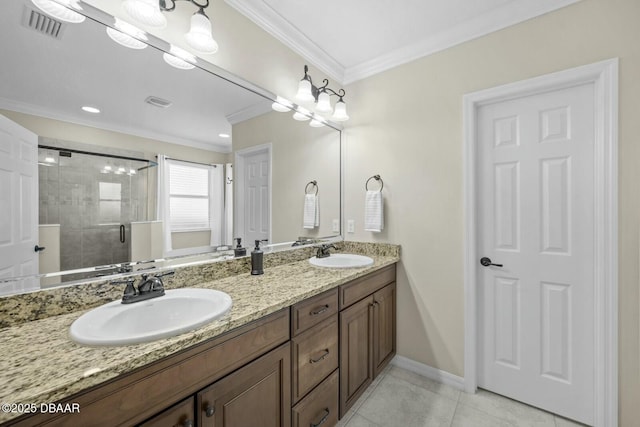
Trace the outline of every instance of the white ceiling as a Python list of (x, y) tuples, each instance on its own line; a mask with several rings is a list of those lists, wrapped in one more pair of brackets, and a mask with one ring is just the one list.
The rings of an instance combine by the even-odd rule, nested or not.
[[(1, 0), (0, 5), (0, 108), (16, 111), (168, 142), (216, 151), (229, 152), (231, 148), (231, 139), (220, 138), (219, 133), (231, 134), (233, 123), (271, 110), (271, 101), (245, 89), (213, 75), (203, 69), (181, 70), (171, 67), (163, 61), (161, 52), (150, 46), (142, 50), (128, 49), (113, 42), (107, 35), (104, 26), (90, 19), (80, 24), (63, 23), (62, 36), (58, 39), (38, 32), (22, 24), (25, 14), (36, 7), (28, 0)], [(173, 105), (165, 109), (152, 106), (144, 102), (149, 95), (172, 101)], [(87, 114), (79, 108), (84, 105), (98, 106), (102, 112), (98, 115)]]
[(351, 0), (302, 1), (298, 0), (224, 0), (229, 4), (298, 53), (312, 64), (340, 83), (347, 84), (421, 57), (574, 3), (580, 0)]

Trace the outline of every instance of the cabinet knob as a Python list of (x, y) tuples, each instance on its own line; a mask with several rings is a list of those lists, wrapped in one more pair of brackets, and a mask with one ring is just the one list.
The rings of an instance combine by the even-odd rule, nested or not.
[(206, 417), (212, 417), (215, 413), (215, 407), (209, 404), (207, 404), (205, 408), (205, 413)]
[(330, 414), (330, 412), (329, 408), (325, 408), (323, 411), (323, 415), (321, 419), (320, 419), (318, 423), (311, 423), (310, 427), (318, 427), (324, 423), (325, 422), (326, 422)]
[(183, 427), (193, 427), (195, 426), (193, 420), (189, 419), (187, 419), (181, 424), (182, 426)]

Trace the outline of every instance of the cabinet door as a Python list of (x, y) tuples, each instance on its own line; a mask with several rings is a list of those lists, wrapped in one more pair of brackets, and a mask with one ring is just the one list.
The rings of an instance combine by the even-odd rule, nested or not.
[(373, 312), (373, 364), (375, 376), (377, 376), (392, 358), (395, 354), (396, 344), (395, 323), (396, 325), (396, 284), (394, 282), (374, 293)]
[(217, 382), (197, 394), (197, 402), (199, 414), (199, 425), (209, 427), (289, 427), (291, 419), (291, 387), (290, 344), (287, 343)]
[(194, 399), (193, 396), (185, 400), (176, 404), (145, 422), (139, 425), (139, 427), (195, 427), (194, 406)]
[(373, 295), (358, 302), (340, 313), (340, 415), (343, 416), (373, 380), (372, 337)]

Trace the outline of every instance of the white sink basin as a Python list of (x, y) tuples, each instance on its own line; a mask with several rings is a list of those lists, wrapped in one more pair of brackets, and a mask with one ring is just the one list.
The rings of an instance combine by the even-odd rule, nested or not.
[(174, 336), (197, 328), (223, 316), (231, 309), (232, 301), (229, 295), (221, 291), (206, 289), (185, 288), (166, 291), (164, 296), (129, 304), (122, 304), (120, 300), (112, 302), (96, 308), (84, 314), (74, 321), (69, 330), (71, 338), (76, 342), (87, 345), (112, 346), (141, 343)]
[(312, 265), (321, 267), (338, 268), (347, 268), (362, 267), (372, 265), (374, 261), (372, 258), (365, 256), (353, 254), (332, 254), (328, 257), (322, 258), (313, 257), (308, 260)]

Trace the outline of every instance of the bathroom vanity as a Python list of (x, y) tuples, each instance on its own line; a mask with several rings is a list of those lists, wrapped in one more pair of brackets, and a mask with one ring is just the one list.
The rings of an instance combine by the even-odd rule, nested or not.
[[(265, 269), (265, 276), (257, 278), (244, 274), (206, 283), (202, 286), (221, 289), (233, 296), (234, 307), (227, 319), (172, 339), (126, 347), (93, 348), (63, 343), (73, 353), (68, 357), (125, 357), (120, 368), (115, 360), (107, 363), (114, 371), (107, 379), (101, 378), (107, 369), (97, 372), (94, 379), (89, 371), (84, 372), (87, 377), (61, 388), (58, 396), (41, 394), (33, 400), (78, 403), (81, 411), (73, 414), (38, 414), (3, 420), (6, 425), (68, 425), (219, 426), (332, 426), (347, 411), (395, 354), (395, 281), (397, 256), (376, 256), (374, 266), (355, 269), (325, 269), (312, 266), (305, 260)], [(75, 313), (51, 318), (64, 324), (77, 317)], [(130, 358), (135, 356), (140, 353), (138, 367)], [(269, 286), (277, 275), (280, 283)], [(65, 354), (59, 354), (63, 369)], [(164, 350), (163, 345), (180, 350)], [(83, 369), (92, 364), (85, 361)], [(178, 346), (185, 341), (192, 344)]]

